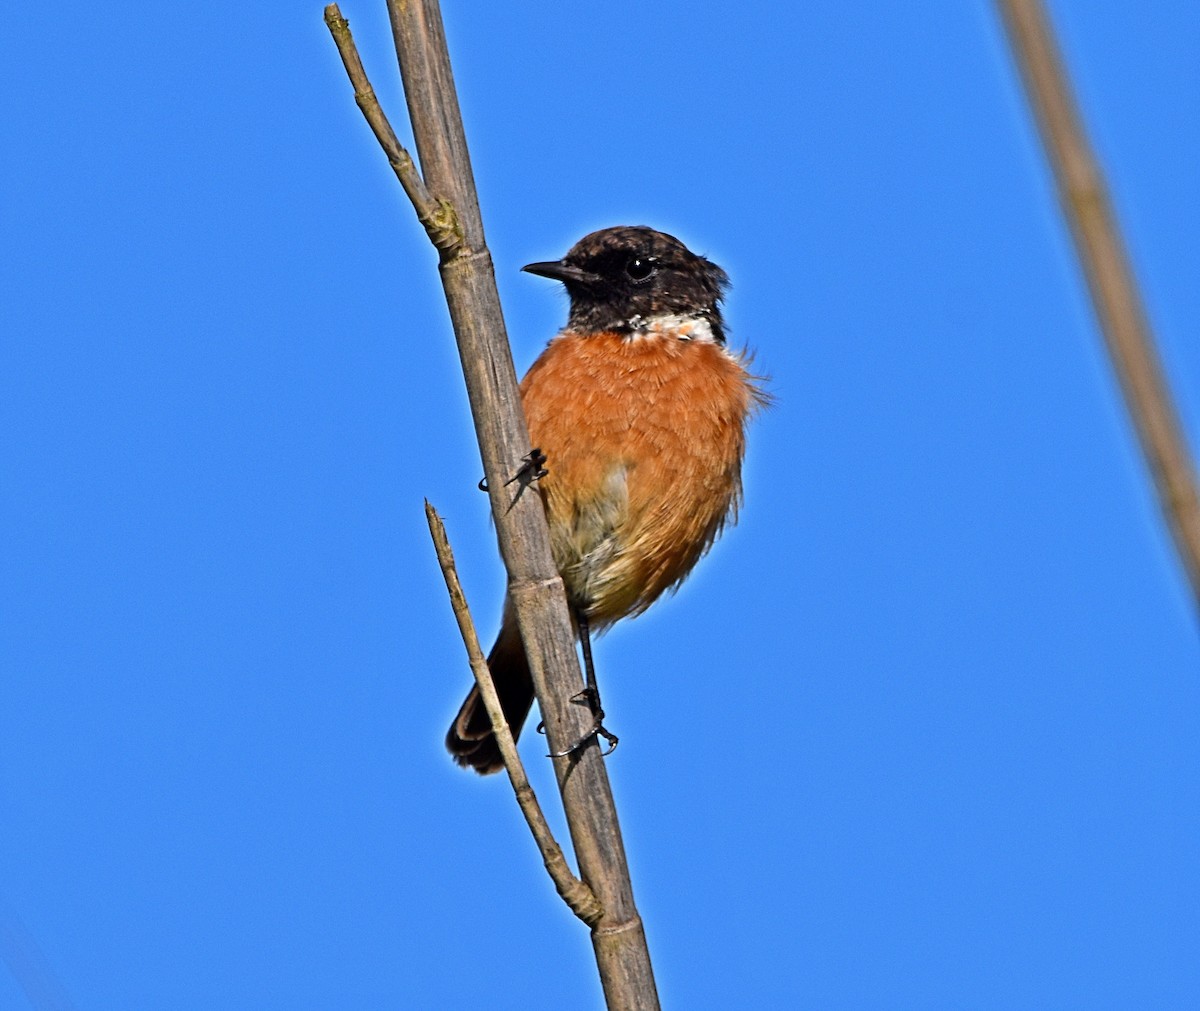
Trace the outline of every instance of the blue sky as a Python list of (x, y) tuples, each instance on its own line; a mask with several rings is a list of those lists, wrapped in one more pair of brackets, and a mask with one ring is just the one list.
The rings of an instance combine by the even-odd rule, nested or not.
[[(730, 271), (733, 339), (754, 349), (779, 401), (752, 429), (744, 514), (678, 595), (602, 639), (596, 651), (611, 725), (623, 742), (609, 764), (663, 999), (671, 1007), (1193, 1006), (1200, 995), (1200, 650), (1196, 613), (1143, 471), (993, 7), (980, 3), (727, 5), (668, 3), (446, 5), (446, 20), (487, 228), (519, 371), (565, 319), (565, 297), (518, 266), (559, 255), (592, 228), (642, 222), (671, 232)], [(355, 106), (317, 4), (160, 7), (130, 15), (80, 3), (39, 10), (21, 20), (1, 70), (9, 142), (2, 157), (6, 296), (0, 303), (0, 516), (6, 536), (0, 575), (0, 913), (5, 959), (78, 1008), (598, 1007), (589, 940), (554, 896), (503, 779), (479, 780), (451, 766), (440, 740), (470, 678), (423, 523), (425, 496), (444, 514), (482, 634), (493, 634), (504, 588), (434, 256)], [(1121, 217), (1191, 444), (1200, 447), (1199, 7), (1183, 0), (1142, 5), (1059, 0), (1050, 7)], [(343, 6), (397, 132), (408, 135), (383, 5)], [(556, 805), (536, 739), (522, 748), (548, 808)], [(29, 1006), (9, 967), (0, 968), (0, 1007)]]

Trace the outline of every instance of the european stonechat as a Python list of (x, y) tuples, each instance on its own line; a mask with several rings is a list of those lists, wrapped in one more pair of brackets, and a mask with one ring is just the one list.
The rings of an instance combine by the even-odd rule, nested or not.
[[(519, 387), (533, 445), (545, 455), (547, 470), (536, 483), (546, 509), (554, 558), (590, 662), (589, 630), (602, 631), (619, 619), (641, 613), (666, 591), (676, 589), (739, 510), (746, 423), (755, 408), (769, 401), (759, 379), (748, 371), (745, 356), (728, 349), (720, 304), (729, 282), (726, 272), (670, 235), (639, 225), (600, 230), (581, 239), (562, 260), (527, 264), (522, 270), (563, 282), (570, 298), (569, 320), (532, 366)], [(535, 699), (529, 668), (512, 607), (506, 605), (502, 626), (488, 662), (508, 723), (516, 737)], [(458, 764), (486, 774), (503, 768), (498, 748), (477, 688), (472, 688), (448, 732), (446, 744)], [(597, 717), (593, 732), (603, 732), (597, 695), (592, 701)]]

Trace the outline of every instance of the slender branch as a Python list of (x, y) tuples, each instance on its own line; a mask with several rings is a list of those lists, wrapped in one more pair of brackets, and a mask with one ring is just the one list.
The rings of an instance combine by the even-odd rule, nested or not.
[(453, 555), (442, 519), (432, 505), (426, 500), (425, 511), (438, 559), (471, 666), (496, 737), (500, 752), (517, 800), (540, 850), (546, 867), (560, 895), (576, 915), (587, 924), (594, 925), (601, 919), (603, 911), (590, 888), (574, 876), (546, 821), (525, 772), (503, 712), (486, 659), (481, 648), (463, 589), (459, 580)]
[(459, 250), (462, 240), (453, 207), (448, 201), (435, 199), (427, 190), (410, 155), (400, 143), (380, 105), (368, 78), (351, 34), (348, 21), (343, 17), (337, 4), (330, 4), (325, 8), (324, 18), (354, 89), (356, 102), (372, 130), (432, 242), (444, 256), (451, 256)]
[(998, 0), (1058, 185), (1064, 214), (1069, 222), (1114, 369), (1120, 381), (1159, 500), (1196, 599), (1200, 607), (1200, 504), (1192, 462), (1098, 162), (1091, 149), (1041, 0)]
[[(441, 247), (440, 270), (479, 443), (500, 550), (509, 576), (508, 594), (516, 615), (551, 751), (564, 753), (591, 728), (586, 707), (569, 704), (583, 685), (563, 583), (554, 565), (541, 497), (522, 493), (523, 485), (507, 483), (531, 448), (482, 223), (437, 0), (388, 0), (388, 9), (425, 186), (432, 197), (452, 210), (458, 245)], [(609, 1009), (657, 1009), (659, 1005), (643, 924), (636, 908), (614, 801), (600, 749), (594, 740), (553, 763), (581, 876), (604, 912), (592, 926), (590, 937)], [(390, 128), (376, 134), (399, 175), (404, 162), (395, 159)], [(332, 4), (325, 13), (335, 39), (344, 28), (340, 14)], [(356, 56), (345, 62), (352, 79), (361, 65)], [(419, 217), (429, 209), (417, 193), (414, 204)], [(338, 45), (353, 49), (348, 33)], [(364, 73), (354, 86), (363, 96)], [(377, 102), (363, 98), (364, 110)], [(439, 236), (426, 225), (436, 245)]]

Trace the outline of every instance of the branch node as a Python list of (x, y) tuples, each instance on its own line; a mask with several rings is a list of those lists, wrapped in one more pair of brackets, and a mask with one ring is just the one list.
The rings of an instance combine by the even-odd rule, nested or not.
[(425, 228), (433, 245), (438, 249), (443, 263), (457, 257), (464, 247), (465, 239), (458, 215), (452, 203), (443, 197), (436, 200), (436, 209), (424, 216), (418, 210), (418, 217)]

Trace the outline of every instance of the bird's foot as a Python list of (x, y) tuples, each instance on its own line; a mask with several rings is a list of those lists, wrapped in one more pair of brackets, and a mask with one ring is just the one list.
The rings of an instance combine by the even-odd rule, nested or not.
[[(539, 448), (535, 447), (522, 460), (522, 464), (515, 474), (505, 482), (505, 487), (519, 480), (524, 487), (548, 474), (548, 470), (543, 465), (548, 461), (546, 456)], [(479, 481), (478, 486), (479, 490), (486, 493), (488, 489), (486, 477)]]
[[(547, 756), (553, 758), (566, 757), (575, 753), (595, 737), (603, 738), (609, 747), (601, 752), (602, 757), (613, 753), (620, 739), (604, 727), (603, 722), (605, 715), (596, 689), (588, 687), (572, 697), (571, 703), (588, 706), (593, 716), (593, 724), (582, 736), (566, 748), (558, 752), (552, 752)], [(544, 724), (540, 723), (537, 729), (539, 733), (544, 733)]]

